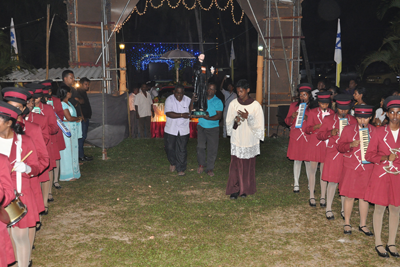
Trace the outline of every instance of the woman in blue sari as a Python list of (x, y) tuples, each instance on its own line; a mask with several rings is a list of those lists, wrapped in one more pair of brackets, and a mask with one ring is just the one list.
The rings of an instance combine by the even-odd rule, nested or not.
[(72, 95), (71, 90), (68, 86), (63, 85), (59, 88), (58, 97), (60, 98), (62, 106), (64, 112), (64, 116), (63, 120), (65, 125), (71, 133), (71, 137), (67, 137), (66, 135), (63, 135), (66, 147), (64, 150), (60, 151), (61, 160), (60, 161), (60, 181), (73, 181), (79, 179), (81, 175), (80, 172), (79, 164), (78, 143), (78, 139), (82, 137), (81, 117), (77, 117), (76, 109), (69, 101)]

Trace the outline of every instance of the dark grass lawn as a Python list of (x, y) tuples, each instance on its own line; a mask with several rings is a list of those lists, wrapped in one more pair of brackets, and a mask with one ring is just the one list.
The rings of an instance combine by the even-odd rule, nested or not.
[[(353, 235), (343, 236), (339, 197), (335, 199), (334, 208), (336, 220), (328, 222), (325, 218), (325, 210), (319, 207), (313, 208), (308, 206), (307, 180), (303, 169), (300, 181), (300, 194), (293, 194), (292, 162), (286, 158), (288, 138), (266, 139), (261, 145), (261, 154), (256, 161), (257, 193), (244, 199), (230, 200), (225, 191), (230, 161), (229, 139), (221, 139), (214, 177), (210, 177), (206, 174), (197, 174), (196, 140), (190, 140), (188, 147), (188, 168), (183, 178), (169, 171), (169, 165), (164, 152), (162, 139), (126, 140), (116, 147), (108, 150), (109, 161), (101, 161), (101, 148), (87, 148), (85, 153), (94, 156), (95, 160), (81, 166), (82, 178), (74, 182), (63, 182), (61, 190), (52, 189), (55, 200), (51, 205), (49, 215), (44, 218), (42, 230), (38, 234), (33, 255), (34, 266), (400, 266), (400, 260), (393, 259), (381, 260), (374, 251), (374, 240), (359, 233), (356, 229), (359, 220), (357, 202), (352, 216)], [(372, 206), (367, 225), (372, 229)], [(384, 226), (387, 234), (387, 216)], [(319, 183), (317, 183), (317, 197), (319, 193)]]

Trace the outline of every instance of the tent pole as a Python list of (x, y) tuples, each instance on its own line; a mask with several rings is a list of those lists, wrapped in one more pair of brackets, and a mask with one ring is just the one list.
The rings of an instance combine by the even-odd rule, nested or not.
[(126, 90), (127, 102), (127, 107), (128, 119), (129, 133), (129, 137), (132, 137), (132, 129), (131, 125), (130, 112), (129, 96), (129, 92), (127, 91)]
[[(102, 96), (102, 160), (106, 160), (107, 158), (107, 153), (105, 147), (105, 92), (104, 92), (106, 88), (106, 74), (105, 57), (103, 53), (102, 59), (103, 77)], [(104, 26), (102, 21), (101, 23), (101, 27), (102, 45), (102, 50), (104, 51), (105, 46), (104, 41)]]
[(50, 31), (49, 33), (50, 15), (50, 4), (48, 4), (47, 7), (47, 12), (46, 29), (46, 80), (48, 79), (49, 75), (49, 39)]
[[(124, 13), (130, 2), (130, 0), (128, 0), (123, 10), (120, 15), (119, 19), (118, 20), (114, 27), (114, 28), (109, 37), (107, 41), (107, 43), (109, 42), (115, 31), (118, 25), (118, 24), (122, 17)], [(95, 64), (97, 64), (100, 58), (104, 52), (104, 48), (103, 47), (102, 51), (99, 56), (98, 59), (97, 59)]]

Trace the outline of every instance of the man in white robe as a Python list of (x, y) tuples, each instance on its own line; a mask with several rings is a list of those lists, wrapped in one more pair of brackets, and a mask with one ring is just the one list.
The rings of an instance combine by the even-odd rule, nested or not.
[(227, 133), (231, 138), (231, 162), (229, 172), (229, 177), (227, 185), (226, 193), (232, 199), (237, 199), (238, 196), (244, 197), (256, 193), (255, 170), (255, 157), (260, 154), (260, 140), (263, 141), (265, 129), (263, 109), (260, 104), (249, 96), (250, 89), (249, 84), (246, 80), (239, 80), (236, 86), (238, 97), (231, 102), (229, 106), (226, 118), (226, 125)]

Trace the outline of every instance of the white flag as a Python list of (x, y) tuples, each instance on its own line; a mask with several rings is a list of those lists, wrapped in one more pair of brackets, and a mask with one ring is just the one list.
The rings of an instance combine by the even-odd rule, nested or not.
[(230, 60), (229, 66), (232, 67), (234, 66), (232, 66), (233, 64), (233, 60), (235, 60), (235, 53), (233, 44), (233, 40), (231, 43), (231, 47)]
[(335, 46), (334, 61), (338, 64), (342, 62), (342, 55), (341, 38), (341, 32), (340, 23), (340, 19), (338, 19), (338, 24), (336, 40)]
[(336, 86), (339, 87), (340, 87), (340, 75), (342, 71), (342, 55), (341, 38), (340, 19), (338, 19), (338, 26), (336, 40), (335, 47), (334, 60), (336, 63)]
[(10, 32), (10, 36), (12, 51), (10, 52), (15, 52), (13, 53), (18, 54), (17, 42), (16, 41), (15, 29), (14, 25), (13, 18), (11, 18)]

